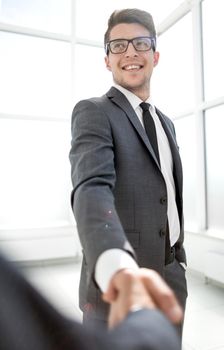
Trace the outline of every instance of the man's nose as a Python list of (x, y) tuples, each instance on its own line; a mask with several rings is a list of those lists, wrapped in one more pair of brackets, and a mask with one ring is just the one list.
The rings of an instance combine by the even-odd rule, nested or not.
[(125, 53), (126, 58), (127, 57), (132, 56), (137, 56), (138, 54), (138, 53), (134, 47), (132, 42), (129, 42), (128, 45), (127, 49)]

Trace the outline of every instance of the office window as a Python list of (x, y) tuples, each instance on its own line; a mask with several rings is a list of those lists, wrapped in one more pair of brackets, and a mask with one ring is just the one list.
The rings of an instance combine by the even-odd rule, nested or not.
[(205, 93), (205, 98), (210, 100), (211, 99), (215, 99), (223, 95), (224, 87), (224, 68), (223, 64), (224, 60), (223, 39), (223, 20), (224, 4), (223, 0), (205, 0), (202, 2), (203, 16), (203, 34), (204, 64)]
[(69, 110), (70, 103), (71, 75), (71, 53), (70, 44), (54, 40), (38, 38), (24, 35), (0, 32), (0, 44), (1, 48), (0, 63), (0, 93), (1, 99), (0, 112), (15, 114), (25, 114), (37, 116), (65, 117)]
[(70, 132), (72, 72), (71, 23), (71, 0), (0, 0), (0, 94), (1, 98), (0, 111), (0, 156), (1, 162), (0, 183), (0, 236), (2, 240), (11, 240), (16, 241), (24, 238), (45, 237), (51, 235), (66, 234), (66, 228), (71, 227), (74, 223), (71, 218), (70, 197), (71, 188), (70, 175), (70, 166), (68, 158), (71, 137)]
[(110, 87), (112, 83), (111, 73), (107, 69), (104, 60), (105, 54), (103, 48), (94, 47), (83, 45), (76, 45), (75, 72), (75, 95), (73, 99), (74, 103), (81, 99), (87, 98), (95, 96), (99, 96), (105, 93)]
[[(103, 37), (107, 27), (107, 22), (110, 15), (113, 11), (117, 9), (128, 8), (139, 8), (147, 11), (151, 13), (154, 19), (156, 25), (158, 25), (169, 13), (175, 9), (175, 7), (181, 4), (183, 0), (168, 0), (170, 1), (158, 0), (149, 2), (148, 0), (120, 0), (106, 1), (102, 4), (102, 0), (96, 0), (92, 1), (86, 0), (77, 1), (76, 6), (77, 14), (76, 21), (76, 32), (78, 37), (96, 41), (103, 42)], [(85, 10), (88, 8), (88, 11)]]
[(171, 117), (177, 114), (180, 114), (187, 110), (192, 109), (194, 104), (194, 94), (193, 71), (193, 56), (192, 37), (191, 12), (183, 18), (158, 38), (158, 50), (160, 53), (160, 58), (158, 66), (155, 69), (152, 78), (152, 91), (154, 102)]
[(46, 31), (66, 34), (70, 33), (71, 26), (70, 15), (71, 0), (5, 0), (0, 0), (0, 21), (16, 25), (33, 28)]
[(70, 166), (68, 158), (68, 154), (70, 139), (70, 130), (69, 123), (46, 121), (30, 120), (0, 119), (0, 157), (1, 161), (0, 184), (0, 236), (7, 236), (7, 229), (56, 227), (59, 226), (68, 225), (70, 221), (69, 213), (70, 183)]
[(206, 124), (206, 143), (207, 165), (207, 194), (208, 216), (208, 228), (211, 229), (221, 231), (223, 232), (224, 226), (223, 204), (224, 202), (224, 181), (223, 183), (224, 175), (223, 158), (224, 140), (223, 136), (224, 124), (224, 105), (211, 109), (207, 111), (205, 116)]

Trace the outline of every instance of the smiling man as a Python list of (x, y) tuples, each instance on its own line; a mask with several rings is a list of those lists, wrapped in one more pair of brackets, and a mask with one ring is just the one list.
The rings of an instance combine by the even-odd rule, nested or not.
[(114, 82), (127, 89), (137, 96), (144, 102), (149, 96), (150, 81), (153, 69), (157, 64), (159, 59), (159, 53), (154, 51), (155, 49), (156, 41), (155, 32), (151, 33), (143, 26), (137, 23), (120, 23), (112, 28), (110, 32), (109, 39), (106, 34), (105, 43), (107, 55), (105, 59), (107, 68), (112, 72)]
[[(80, 306), (83, 312), (84, 323), (104, 323), (108, 312), (108, 306), (102, 299), (112, 303), (116, 298), (116, 281), (119, 275), (131, 271), (135, 272), (140, 267), (154, 269), (162, 275), (174, 291), (184, 310), (187, 294), (185, 271), (185, 254), (183, 243), (182, 168), (173, 123), (153, 104), (150, 87), (152, 73), (159, 60), (159, 54), (156, 50), (156, 33), (152, 17), (149, 13), (136, 9), (125, 9), (113, 12), (110, 17), (104, 39), (106, 55), (105, 59), (106, 67), (113, 74), (114, 85), (104, 96), (81, 101), (74, 107), (72, 119), (72, 145), (70, 153), (73, 186), (72, 205), (83, 250), (83, 260), (80, 284)], [(141, 279), (140, 283), (145, 284), (147, 279)], [(135, 292), (130, 290), (129, 298)], [(178, 329), (181, 336), (182, 325)]]

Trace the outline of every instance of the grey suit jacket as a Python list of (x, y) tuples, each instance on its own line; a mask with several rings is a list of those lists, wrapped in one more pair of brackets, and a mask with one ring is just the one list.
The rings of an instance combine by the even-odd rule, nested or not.
[[(102, 97), (81, 101), (75, 106), (72, 117), (72, 145), (70, 153), (70, 158), (72, 169), (73, 192), (71, 198), (79, 235), (83, 249), (83, 262), (80, 287), (80, 306), (84, 311), (88, 302), (99, 310), (106, 310), (101, 300), (100, 293), (94, 281), (93, 272), (98, 257), (103, 251), (113, 248), (125, 249), (135, 258), (140, 266), (152, 268), (163, 274), (165, 255), (165, 241), (167, 221), (167, 192), (165, 182), (152, 147), (144, 130), (137, 116), (129, 102), (121, 92), (112, 87), (107, 94)], [(182, 168), (173, 123), (157, 109), (157, 113), (168, 138), (172, 154), (174, 167), (173, 171), (176, 188), (176, 198), (181, 228), (180, 238), (176, 244), (177, 257), (178, 261), (185, 261), (185, 255), (183, 247), (183, 217), (182, 194)]]

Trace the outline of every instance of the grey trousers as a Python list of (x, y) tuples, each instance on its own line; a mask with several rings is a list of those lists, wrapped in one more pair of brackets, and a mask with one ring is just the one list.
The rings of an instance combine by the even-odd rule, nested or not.
[[(187, 290), (186, 272), (183, 266), (181, 266), (179, 262), (175, 259), (171, 264), (165, 266), (164, 269), (164, 278), (167, 283), (174, 292), (179, 302), (182, 307), (184, 312), (185, 312), (187, 296), (188, 295)], [(177, 330), (182, 339), (182, 336), (184, 320), (181, 324), (177, 326)]]

